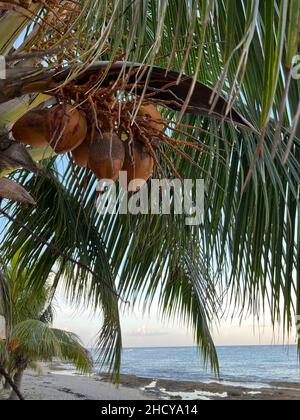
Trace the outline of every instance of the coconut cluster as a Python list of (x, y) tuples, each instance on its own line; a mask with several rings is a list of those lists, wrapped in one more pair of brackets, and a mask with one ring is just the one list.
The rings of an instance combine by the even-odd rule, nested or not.
[[(69, 105), (60, 104), (51, 108), (29, 111), (13, 125), (12, 134), (17, 142), (28, 145), (34, 148), (43, 147), (49, 145), (58, 154), (68, 154), (79, 167), (90, 169), (98, 179), (112, 179), (115, 183), (119, 178), (120, 171), (127, 171), (127, 184), (122, 187), (132, 192), (138, 191), (148, 180), (152, 175), (154, 167), (154, 160), (142, 141), (138, 138), (130, 144), (127, 140), (123, 141), (114, 130), (94, 130), (90, 129), (85, 113)], [(161, 115), (153, 105), (144, 105), (139, 109), (139, 114), (151, 120), (150, 124), (154, 130), (162, 130)]]

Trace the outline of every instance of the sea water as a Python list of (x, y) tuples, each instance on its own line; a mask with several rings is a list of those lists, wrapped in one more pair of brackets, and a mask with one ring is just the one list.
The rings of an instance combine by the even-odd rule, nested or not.
[[(217, 350), (219, 358), (220, 368), (220, 380), (230, 383), (242, 382), (244, 385), (248, 382), (252, 384), (251, 387), (254, 388), (256, 383), (258, 389), (262, 383), (271, 382), (293, 382), (300, 383), (300, 371), (296, 346), (233, 346), (231, 347), (218, 347)], [(209, 367), (206, 370), (203, 365), (199, 351), (194, 347), (172, 347), (170, 348), (140, 348), (124, 349), (122, 361), (122, 373), (155, 379), (165, 379), (210, 382), (218, 379), (213, 375)], [(100, 367), (95, 361), (95, 373), (99, 373)], [(64, 369), (72, 369), (72, 366), (63, 364)], [(96, 354), (93, 350), (92, 354)]]
[[(220, 378), (225, 381), (260, 382), (268, 382), (272, 381), (287, 382), (300, 382), (300, 371), (296, 346), (234, 346), (230, 347), (217, 347), (220, 366)], [(122, 373), (153, 378), (164, 378), (178, 380), (210, 381), (215, 379), (210, 369), (203, 368), (203, 363), (201, 363), (201, 356), (196, 348), (192, 347), (178, 347), (176, 348), (145, 348), (125, 349), (123, 354)]]

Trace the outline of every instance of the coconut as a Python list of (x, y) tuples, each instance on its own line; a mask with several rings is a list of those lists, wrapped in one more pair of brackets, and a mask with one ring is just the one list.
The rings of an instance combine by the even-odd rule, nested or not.
[(127, 185), (124, 185), (121, 178), (120, 181), (125, 189), (131, 192), (136, 192), (140, 190), (145, 184), (152, 175), (154, 166), (154, 160), (148, 152), (144, 145), (140, 141), (135, 141), (133, 148), (133, 163), (131, 160), (128, 149), (127, 147), (126, 151), (125, 160), (123, 165), (122, 170), (127, 172)]
[(20, 143), (29, 145), (34, 148), (42, 147), (47, 145), (50, 139), (49, 127), (47, 117), (48, 109), (42, 110), (33, 110), (28, 112), (15, 123), (12, 129), (12, 133), (15, 140)]
[(85, 116), (77, 109), (73, 109), (72, 105), (57, 105), (48, 111), (48, 119), (51, 137), (50, 138), (50, 144), (56, 153), (61, 154), (67, 153), (76, 149), (83, 143), (87, 133), (87, 122)]
[(160, 113), (153, 104), (147, 104), (141, 106), (139, 112), (140, 115), (145, 116), (148, 120), (149, 118), (149, 125), (156, 130), (161, 131), (164, 129), (164, 125), (161, 121), (162, 121), (162, 117)]
[(98, 133), (96, 134), (90, 147), (89, 153), (88, 166), (96, 176), (99, 179), (110, 179), (114, 181), (118, 179), (120, 171), (123, 165), (125, 157), (125, 150), (123, 142), (119, 138), (115, 133), (105, 132), (102, 136)]
[(83, 168), (87, 168), (88, 166), (89, 153), (90, 143), (88, 139), (84, 139), (86, 140), (78, 147), (72, 151), (72, 157), (74, 161), (79, 167)]

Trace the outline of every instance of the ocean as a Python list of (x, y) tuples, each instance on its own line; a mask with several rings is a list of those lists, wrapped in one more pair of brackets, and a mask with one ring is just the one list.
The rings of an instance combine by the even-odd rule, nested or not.
[[(298, 361), (297, 350), (296, 346), (234, 346), (230, 347), (217, 347), (220, 366), (220, 379), (224, 381), (259, 382), (270, 382), (274, 381), (285, 382), (300, 382), (300, 369)], [(210, 370), (205, 370), (201, 362), (197, 348), (191, 347), (178, 347), (176, 348), (145, 348), (125, 349), (123, 356), (122, 373), (129, 374), (156, 379), (160, 378), (167, 379), (201, 381), (211, 381), (215, 379)]]
[[(217, 347), (219, 357), (220, 367), (220, 380), (227, 382), (256, 384), (258, 385), (268, 382), (293, 382), (300, 383), (300, 371), (296, 346), (234, 346), (230, 347)], [(184, 380), (191, 381), (210, 382), (218, 380), (211, 372), (210, 369), (204, 369), (197, 348), (193, 347), (173, 347), (169, 348), (140, 348), (124, 349), (122, 364), (122, 374), (134, 375), (148, 378), (152, 380), (159, 379)], [(60, 366), (69, 371), (73, 369), (70, 365), (64, 364)], [(95, 363), (95, 373), (99, 373), (99, 368)]]

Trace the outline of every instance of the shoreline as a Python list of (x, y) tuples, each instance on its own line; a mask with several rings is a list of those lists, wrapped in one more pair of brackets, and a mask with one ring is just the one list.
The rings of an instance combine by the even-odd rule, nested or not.
[[(132, 375), (121, 375), (120, 386), (113, 385), (109, 376), (105, 374), (90, 376), (73, 375), (67, 374), (57, 366), (43, 366), (43, 373), (39, 374), (29, 371), (25, 373), (22, 391), (26, 399), (31, 400), (117, 400), (186, 400), (300, 400), (300, 383), (286, 382), (250, 383), (213, 381), (208, 383), (197, 381), (177, 381), (165, 379), (145, 378)], [(0, 398), (4, 399), (8, 395), (1, 391)]]
[[(276, 400), (280, 399), (293, 400), (300, 400), (300, 383), (286, 382), (272, 382), (260, 383), (216, 381), (207, 382), (195, 381), (177, 381), (166, 379), (159, 379), (143, 378), (132, 375), (121, 375), (120, 383), (126, 387), (141, 387), (147, 395), (152, 395), (159, 399), (206, 400), (264, 400), (271, 399)], [(102, 380), (109, 383), (109, 378), (104, 376)]]

